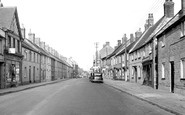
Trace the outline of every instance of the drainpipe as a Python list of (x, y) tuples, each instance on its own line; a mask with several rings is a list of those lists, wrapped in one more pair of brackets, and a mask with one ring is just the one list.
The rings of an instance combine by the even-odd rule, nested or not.
[(156, 59), (155, 61), (156, 57), (156, 49), (155, 51), (156, 47), (157, 39), (156, 37), (153, 37), (152, 44), (152, 68), (153, 82), (153, 87), (154, 89), (158, 89), (158, 80), (157, 82), (158, 78), (157, 80), (156, 69)]

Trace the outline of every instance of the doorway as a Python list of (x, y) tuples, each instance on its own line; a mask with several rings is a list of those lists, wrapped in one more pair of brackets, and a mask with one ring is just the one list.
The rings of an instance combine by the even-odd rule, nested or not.
[(3, 75), (3, 63), (0, 63), (0, 90), (2, 87), (3, 82), (2, 84), (3, 81), (4, 80), (2, 80), (4, 76)]
[(35, 84), (35, 65), (33, 68), (33, 81)]
[(29, 66), (29, 83), (31, 83), (31, 66)]
[(136, 67), (135, 65), (134, 70), (135, 81), (137, 84), (137, 65)]
[(174, 66), (174, 61), (171, 61), (170, 63), (171, 69), (170, 73), (171, 71), (171, 92), (174, 93), (174, 83), (175, 85), (174, 80), (174, 73), (175, 75)]

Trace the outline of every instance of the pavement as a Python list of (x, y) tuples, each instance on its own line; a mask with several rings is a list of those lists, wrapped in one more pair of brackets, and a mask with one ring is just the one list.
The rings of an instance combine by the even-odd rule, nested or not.
[(59, 80), (51, 81), (43, 82), (39, 83), (35, 83), (24, 85), (22, 85), (15, 87), (3, 89), (0, 89), (0, 96), (5, 95), (11, 93), (13, 93), (25, 90), (34, 88), (46, 85), (51, 84), (57, 83), (63, 81), (68, 80), (66, 79), (57, 79)]
[(122, 92), (126, 93), (139, 99), (145, 101), (149, 103), (165, 110), (174, 114), (179, 115), (185, 115), (185, 96), (179, 94), (173, 93), (168, 92), (164, 90), (158, 90), (151, 88), (153, 87), (145, 86), (140, 84), (123, 81), (120, 80), (104, 79), (104, 83)]

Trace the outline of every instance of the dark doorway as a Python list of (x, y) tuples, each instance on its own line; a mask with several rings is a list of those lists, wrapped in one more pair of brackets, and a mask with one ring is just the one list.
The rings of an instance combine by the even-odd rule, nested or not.
[(170, 61), (171, 69), (171, 92), (174, 93), (174, 73), (175, 75), (174, 66), (174, 61), (172, 61), (171, 63)]
[(35, 65), (33, 68), (33, 82), (35, 82)]
[(4, 63), (0, 63), (0, 90), (2, 87), (2, 83), (3, 85), (2, 81), (3, 77), (3, 72), (2, 74), (3, 70), (2, 72), (3, 64)]
[(29, 66), (29, 81), (31, 84), (31, 66)]
[(135, 81), (137, 84), (137, 65), (136, 67), (135, 65), (134, 70)]

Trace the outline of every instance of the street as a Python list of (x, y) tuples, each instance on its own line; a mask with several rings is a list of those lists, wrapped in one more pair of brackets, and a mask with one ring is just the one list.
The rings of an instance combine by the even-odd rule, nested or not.
[(165, 111), (144, 101), (142, 101), (125, 93), (118, 91), (107, 85), (103, 83), (91, 83), (86, 77), (81, 79), (73, 79), (53, 84), (43, 86), (23, 91), (15, 93), (8, 94), (0, 97), (0, 115), (170, 115), (171, 113)]

